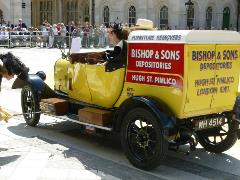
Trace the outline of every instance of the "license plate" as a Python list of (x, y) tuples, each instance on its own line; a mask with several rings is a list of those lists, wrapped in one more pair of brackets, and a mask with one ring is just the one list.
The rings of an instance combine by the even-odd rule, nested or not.
[(212, 118), (205, 119), (203, 120), (199, 120), (196, 122), (196, 126), (195, 129), (197, 130), (208, 129), (210, 128), (222, 126), (225, 122), (225, 117), (214, 117)]

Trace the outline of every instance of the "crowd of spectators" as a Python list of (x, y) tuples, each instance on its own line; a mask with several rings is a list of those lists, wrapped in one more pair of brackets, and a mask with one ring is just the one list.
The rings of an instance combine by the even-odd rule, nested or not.
[(39, 28), (31, 27), (27, 27), (25, 23), (20, 19), (18, 25), (14, 25), (9, 22), (4, 21), (0, 25), (0, 46), (7, 46), (14, 47), (19, 46), (40, 47), (55, 48), (60, 43), (62, 47), (68, 47), (71, 42), (71, 38), (76, 37), (80, 37), (82, 41), (82, 48), (88, 48), (92, 47), (99, 48), (97, 47), (103, 48), (109, 46), (109, 42), (107, 33), (108, 29), (105, 25), (97, 26), (93, 26), (88, 23), (90, 22), (85, 22), (83, 25), (79, 23), (75, 24), (73, 20), (66, 25), (63, 23), (50, 24), (46, 19)]
[[(83, 23), (85, 24), (77, 23), (71, 21), (67, 24), (61, 23), (51, 24), (45, 19), (42, 24), (39, 28), (33, 27), (28, 27), (20, 18), (18, 22), (19, 23), (15, 24), (3, 20), (0, 24), (0, 46), (9, 47), (17, 47), (21, 46), (30, 47), (39, 47), (56, 48), (59, 44), (65, 48), (71, 46), (71, 39), (75, 37), (81, 37), (81, 48), (90, 48), (92, 47), (97, 48), (104, 48), (110, 46), (107, 31), (108, 33), (108, 28), (103, 24), (99, 26), (93, 26), (87, 22)], [(177, 27), (172, 28), (168, 26), (160, 28), (162, 29), (169, 30), (173, 29), (177, 29)], [(126, 25), (125, 23), (124, 28), (129, 28), (127, 23)], [(198, 27), (194, 29), (199, 29)]]

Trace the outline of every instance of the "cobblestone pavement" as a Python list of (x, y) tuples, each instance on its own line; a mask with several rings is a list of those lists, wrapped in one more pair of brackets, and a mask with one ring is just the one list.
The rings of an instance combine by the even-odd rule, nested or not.
[[(34, 128), (26, 125), (22, 117), (16, 117), (10, 120), (9, 123), (0, 122), (0, 180), (49, 180), (94, 179), (108, 179), (112, 180), (117, 179), (140, 179), (138, 180), (151, 179), (191, 180), (193, 179), (198, 180), (205, 179), (240, 180), (240, 145), (239, 141), (235, 146), (225, 153), (217, 155), (206, 152), (199, 146), (196, 150), (189, 155), (179, 152), (169, 152), (167, 157), (163, 164), (154, 170), (149, 172), (142, 171), (135, 168), (128, 162), (121, 149), (120, 144), (116, 137), (109, 135), (99, 135), (97, 136), (81, 133), (81, 127), (74, 123), (43, 115), (38, 126)], [(59, 50), (35, 49), (11, 49), (13, 53), (19, 56), (30, 68), (33, 73), (40, 69), (49, 72), (48, 81), (52, 80), (51, 75), (55, 59), (59, 57)], [(3, 81), (2, 91), (0, 94), (0, 106), (4, 107), (13, 113), (17, 113), (21, 112), (20, 99), (20, 90), (11, 90), (11, 85), (13, 81)], [(4, 52), (9, 51), (6, 49), (0, 49)], [(186, 151), (187, 146), (180, 150)]]

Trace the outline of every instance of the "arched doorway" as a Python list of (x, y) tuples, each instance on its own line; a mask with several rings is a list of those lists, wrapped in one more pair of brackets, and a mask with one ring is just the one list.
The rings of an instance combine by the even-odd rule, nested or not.
[(168, 7), (167, 6), (163, 6), (160, 10), (160, 29), (167, 29), (168, 27)]
[(2, 24), (4, 19), (3, 16), (3, 12), (0, 8), (0, 23)]
[(194, 5), (192, 5), (188, 7), (187, 12), (187, 25), (188, 29), (192, 29), (194, 24), (194, 15), (195, 17)]
[(131, 6), (128, 11), (128, 21), (129, 27), (134, 26), (136, 23), (136, 8), (133, 6)]
[(230, 8), (229, 7), (225, 7), (223, 11), (223, 18), (222, 29), (229, 29), (230, 25)]
[(72, 1), (67, 1), (66, 4), (66, 21), (67, 25), (70, 21), (79, 22), (80, 20), (80, 12), (78, 6), (78, 1), (76, 0)]
[(48, 0), (41, 0), (40, 3), (40, 15), (39, 20), (41, 25), (46, 19), (51, 25), (53, 21), (53, 2)]
[(109, 7), (107, 6), (105, 6), (103, 10), (103, 24), (108, 27), (110, 22), (109, 17), (110, 17), (109, 14)]
[(208, 7), (206, 13), (206, 29), (211, 29), (212, 27), (213, 12), (213, 11), (212, 7)]

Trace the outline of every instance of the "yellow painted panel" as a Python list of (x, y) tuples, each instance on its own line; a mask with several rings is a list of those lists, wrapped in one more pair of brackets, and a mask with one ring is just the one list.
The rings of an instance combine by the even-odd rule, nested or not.
[(181, 117), (182, 115), (186, 93), (186, 88), (185, 83), (186, 85), (184, 63), (185, 65), (184, 55), (185, 49), (184, 51), (185, 45), (183, 44), (177, 44), (155, 43), (128, 43), (128, 63), (126, 73), (126, 77), (124, 87), (121, 96), (118, 101), (115, 105), (115, 107), (119, 107), (124, 101), (131, 97), (136, 96), (144, 96), (152, 98), (156, 101), (161, 104), (167, 108), (177, 117)]
[[(219, 70), (213, 67), (219, 66), (218, 62), (224, 62), (223, 59), (218, 61), (218, 51), (224, 53), (224, 50), (228, 49), (232, 52), (232, 56), (238, 58), (240, 53), (234, 53), (236, 46), (234, 47), (230, 45), (185, 45), (184, 66), (184, 75), (182, 88), (152, 85), (148, 85), (137, 83), (126, 82), (121, 96), (115, 106), (115, 107), (119, 107), (124, 101), (132, 96), (149, 96), (160, 102), (164, 102), (174, 114), (178, 118), (182, 119), (197, 116), (215, 113), (220, 113), (226, 111), (232, 110), (232, 107), (235, 101), (238, 83), (239, 72), (240, 72), (239, 60), (235, 59), (236, 60), (225, 59), (225, 62), (232, 62), (233, 67), (229, 68), (226, 67)], [(229, 87), (230, 91), (229, 93), (221, 93), (221, 86), (225, 86), (230, 83)], [(149, 72), (141, 72), (142, 77), (148, 77), (143, 75)], [(232, 83), (232, 75), (234, 78), (234, 82)], [(227, 88), (223, 88), (222, 91), (229, 89)], [(220, 80), (222, 84), (217, 84)], [(131, 73), (135, 71), (127, 71)], [(137, 79), (140, 81), (144, 79)], [(221, 76), (221, 79), (217, 78)]]
[(74, 99), (77, 100), (82, 101), (87, 103), (91, 103), (92, 99), (89, 89), (86, 72), (86, 65), (81, 63), (75, 63), (68, 69), (70, 75), (71, 73), (72, 78), (69, 79), (69, 83), (71, 84), (69, 92), (69, 97)]
[(186, 62), (187, 60), (188, 67), (186, 67), (187, 77), (187, 93), (185, 106), (184, 110), (184, 114), (193, 111), (200, 111), (209, 109), (211, 103), (213, 93), (217, 93), (216, 90), (213, 80), (215, 75), (215, 70), (211, 71), (207, 70), (204, 69), (205, 64), (211, 63), (215, 63), (215, 45), (187, 45), (186, 50)]
[(232, 109), (234, 105), (236, 97), (238, 90), (239, 79), (240, 65), (240, 45), (216, 45), (216, 52), (217, 56), (216, 61), (217, 66), (215, 80), (215, 85), (218, 90), (218, 93), (213, 95), (213, 99), (212, 101), (211, 108), (228, 108)]
[(187, 88), (187, 96), (186, 103), (183, 116), (188, 117), (210, 114), (215, 113), (221, 113), (227, 111), (231, 111), (235, 102), (238, 90), (240, 66), (239, 57), (240, 50), (239, 45), (187, 45), (187, 52), (188, 66), (187, 75), (188, 79)]
[(113, 106), (119, 97), (121, 93), (123, 86), (124, 79), (125, 73), (125, 69), (123, 68), (116, 70), (112, 72), (105, 72), (105, 66), (101, 65), (92, 65), (86, 64), (86, 70), (88, 83), (91, 95), (92, 95), (92, 104), (109, 108), (113, 107)]
[(125, 100), (133, 96), (145, 96), (150, 97), (154, 99), (160, 103), (164, 103), (172, 112), (176, 117), (180, 117), (182, 116), (184, 95), (183, 91), (181, 89), (172, 87), (157, 86), (153, 85), (148, 85), (126, 82), (121, 97), (115, 105), (115, 107), (119, 107)]

